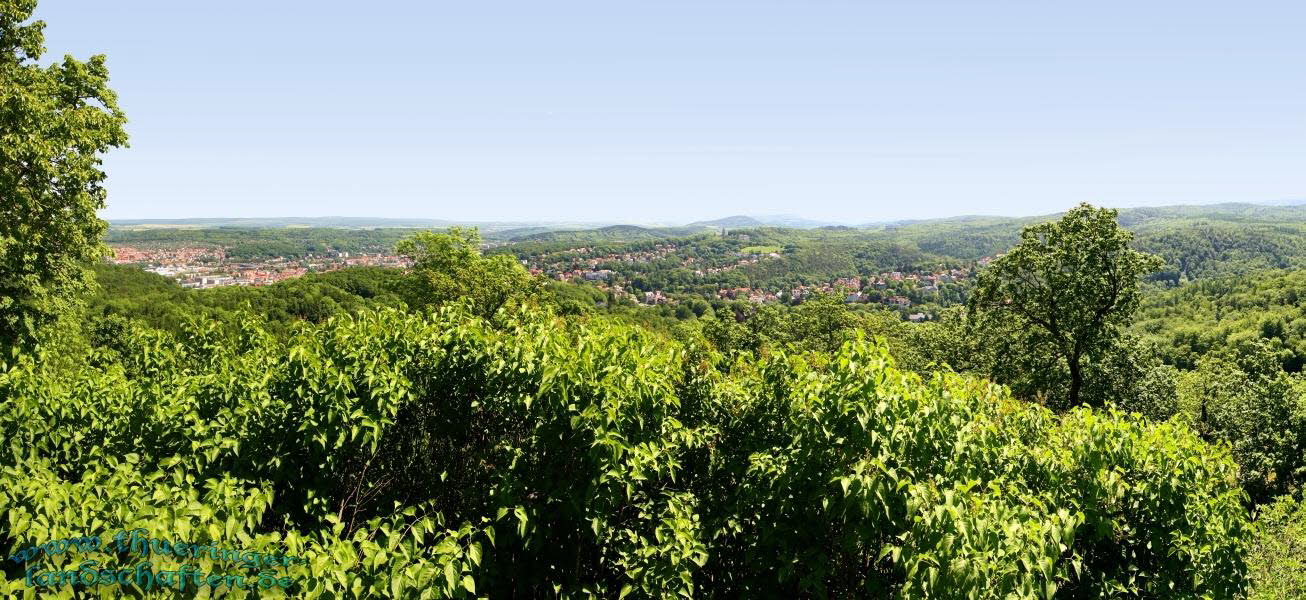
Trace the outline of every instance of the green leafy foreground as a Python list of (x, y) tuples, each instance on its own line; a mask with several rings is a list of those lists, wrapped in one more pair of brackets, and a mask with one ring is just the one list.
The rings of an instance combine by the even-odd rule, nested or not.
[[(568, 597), (878, 597), (1023, 598), (1127, 596), (1185, 598), (1236, 596), (1245, 587), (1249, 517), (1228, 448), (1203, 442), (1188, 428), (1085, 407), (1057, 415), (982, 379), (942, 372), (925, 378), (897, 369), (882, 344), (858, 339), (829, 354), (724, 355), (623, 324), (562, 319), (539, 309), (512, 309), (482, 319), (453, 304), (421, 317), (383, 308), (303, 326), (285, 339), (253, 323), (194, 325), (179, 337), (134, 326), (83, 353), (15, 350), (0, 364), (0, 513), (5, 557), (31, 545), (83, 534), (145, 528), (151, 536), (304, 557), (308, 564), (286, 569), (296, 582), (288, 591), (228, 592), (317, 598)], [(44, 589), (41, 597), (80, 594), (172, 598), (197, 593), (113, 585), (84, 590)], [(18, 564), (6, 560), (6, 595), (35, 597)], [(42, 569), (75, 569), (82, 557), (70, 553), (45, 556)], [(103, 567), (130, 567), (130, 557), (103, 555)], [(155, 557), (154, 570), (178, 568), (166, 558)], [(205, 559), (185, 559), (207, 571), (214, 564)]]

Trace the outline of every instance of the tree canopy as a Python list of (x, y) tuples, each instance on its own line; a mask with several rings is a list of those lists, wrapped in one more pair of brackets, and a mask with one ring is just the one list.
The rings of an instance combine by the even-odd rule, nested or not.
[(413, 260), (410, 277), (404, 286), (404, 299), (413, 307), (423, 307), (461, 300), (468, 301), (477, 314), (488, 316), (515, 300), (523, 298), (535, 292), (536, 284), (528, 272), (509, 255), (481, 256), (481, 237), (475, 229), (454, 227), (443, 233), (424, 231), (400, 241), (396, 247), (396, 252)]
[(106, 249), (99, 239), (106, 228), (95, 212), (104, 206), (105, 194), (101, 155), (111, 148), (126, 145), (125, 118), (108, 83), (108, 72), (103, 54), (81, 62), (69, 56), (47, 68), (37, 64), (44, 52), (43, 21), (29, 22), (36, 0), (5, 0), (0, 3), (0, 344), (32, 344), (41, 327), (63, 315), (71, 314), (93, 281), (83, 263), (104, 256)]
[[(1006, 360), (1021, 372), (1012, 384), (1048, 395), (1053, 402), (1065, 406), (1079, 405), (1084, 382), (1085, 361), (1102, 358), (1131, 317), (1139, 301), (1139, 277), (1160, 268), (1161, 260), (1130, 248), (1131, 234), (1116, 223), (1117, 211), (1080, 204), (1058, 221), (1032, 225), (1022, 230), (1020, 243), (980, 272), (969, 302), (981, 335), (999, 335), (1008, 340)], [(1054, 377), (1063, 371), (1066, 375), (1064, 389)]]

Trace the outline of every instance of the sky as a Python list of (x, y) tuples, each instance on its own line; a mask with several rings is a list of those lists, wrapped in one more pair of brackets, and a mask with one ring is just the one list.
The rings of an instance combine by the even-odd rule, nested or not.
[(128, 123), (131, 145), (107, 156), (109, 199), (102, 218), (343, 216), (673, 223), (741, 214), (785, 214), (850, 223), (969, 214), (1026, 215), (1054, 213), (1083, 201), (1109, 206), (1306, 201), (1306, 6), (1304, 2), (1066, 2), (694, 1), (308, 1), (41, 0), (35, 16), (48, 22), (46, 61), (104, 53)]

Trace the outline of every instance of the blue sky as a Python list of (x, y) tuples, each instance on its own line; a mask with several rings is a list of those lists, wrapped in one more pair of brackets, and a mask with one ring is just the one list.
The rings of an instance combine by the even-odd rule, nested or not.
[(851, 222), (964, 214), (1044, 214), (1084, 201), (1113, 206), (1306, 200), (1306, 2), (917, 2), (743, 1), (354, 2), (314, 1), (42, 0), (36, 15), (47, 21), (47, 58), (108, 53), (110, 70), (128, 117), (132, 147), (109, 155), (109, 218), (346, 215), (350, 216), (682, 222), (733, 214), (788, 214)]

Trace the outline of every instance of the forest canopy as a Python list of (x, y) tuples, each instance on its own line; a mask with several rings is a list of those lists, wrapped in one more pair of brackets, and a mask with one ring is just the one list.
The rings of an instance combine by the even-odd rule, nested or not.
[(898, 370), (882, 346), (854, 340), (828, 358), (802, 353), (728, 359), (706, 348), (669, 343), (633, 326), (603, 323), (577, 324), (532, 309), (503, 313), (490, 322), (452, 306), (424, 318), (391, 309), (334, 318), (280, 341), (250, 322), (231, 332), (201, 326), (176, 338), (142, 329), (109, 340), (72, 365), (38, 354), (7, 361), (0, 389), (10, 408), (0, 421), (12, 474), (0, 479), (0, 491), (13, 549), (75, 535), (100, 523), (115, 530), (142, 527), (158, 537), (186, 530), (209, 542), (306, 557), (295, 592), (304, 596), (403, 597), (432, 588), (437, 596), (578, 595), (960, 595), (1048, 597), (1055, 593), (1094, 596), (1113, 590), (1226, 597), (1244, 585), (1247, 517), (1231, 456), (1181, 426), (1146, 423), (1119, 413), (1079, 409), (1058, 416), (979, 379), (956, 375), (919, 376)]

